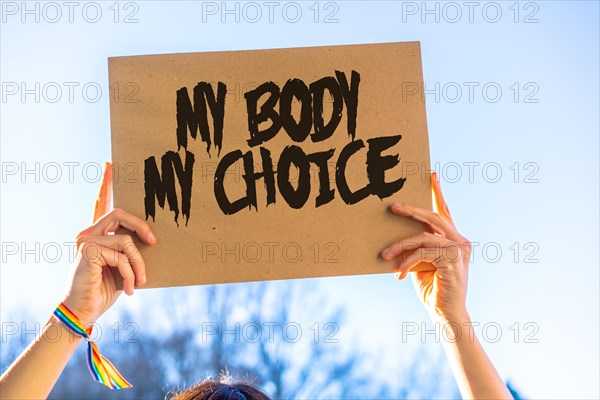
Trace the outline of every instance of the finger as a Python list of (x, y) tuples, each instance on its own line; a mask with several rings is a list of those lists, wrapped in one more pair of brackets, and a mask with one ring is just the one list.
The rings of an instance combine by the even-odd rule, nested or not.
[(438, 271), (448, 270), (453, 264), (451, 259), (449, 259), (444, 249), (438, 248), (425, 248), (420, 248), (409, 256), (403, 262), (398, 265), (396, 275), (397, 279), (404, 279), (408, 273), (419, 265), (425, 263), (431, 265), (433, 270)]
[(437, 268), (436, 266), (430, 263), (426, 262), (421, 262), (416, 265), (411, 267), (404, 273), (398, 272), (395, 274), (397, 279), (404, 279), (409, 272), (422, 273), (434, 272), (438, 269)]
[(401, 280), (405, 278), (408, 274), (407, 272), (405, 273), (402, 272), (399, 272), (395, 273), (395, 275), (396, 279)]
[(104, 215), (110, 211), (113, 193), (112, 178), (112, 165), (107, 161), (104, 166), (103, 177), (98, 197), (95, 203), (93, 222), (95, 222), (103, 215)]
[[(438, 255), (434, 254), (428, 254), (422, 255), (420, 250), (412, 254), (402, 263), (396, 268), (397, 271), (395, 275), (397, 279), (401, 280), (405, 278), (411, 270), (416, 269), (417, 266), (425, 264), (430, 266), (429, 271), (437, 271), (439, 262), (438, 259)], [(423, 273), (423, 270), (418, 271)]]
[(135, 275), (127, 257), (125, 255), (107, 247), (91, 242), (85, 242), (81, 248), (82, 255), (88, 262), (93, 263), (102, 267), (107, 266), (117, 268), (123, 279), (123, 289), (127, 295), (132, 295), (134, 292), (134, 287)]
[(422, 248), (420, 248), (409, 256), (401, 263), (397, 267), (397, 271), (401, 273), (403, 272), (408, 273), (409, 269), (423, 262), (433, 264), (436, 268), (440, 268), (438, 265), (443, 258), (443, 252), (439, 249), (431, 248), (426, 251)]
[(94, 224), (79, 234), (82, 235), (106, 235), (110, 232), (115, 232), (119, 227), (123, 227), (137, 234), (144, 243), (148, 244), (152, 244), (156, 242), (156, 239), (149, 226), (145, 221), (121, 209), (116, 208), (104, 215)]
[(453, 225), (455, 225), (452, 218), (448, 207), (443, 196), (439, 179), (436, 172), (434, 170), (431, 174), (431, 183), (435, 202), (438, 213), (447, 220)]
[[(429, 271), (416, 271), (410, 275), (411, 277), (415, 288), (423, 287), (432, 287), (434, 284), (435, 276), (436, 274)], [(427, 290), (424, 291), (417, 289), (417, 293), (426, 304), (428, 295)], [(431, 264), (428, 265), (432, 265), (432, 268), (436, 268)]]
[(417, 249), (422, 247), (431, 248), (440, 248), (447, 252), (454, 250), (460, 246), (456, 243), (451, 241), (441, 236), (436, 235), (426, 232), (420, 234), (403, 240), (397, 241), (382, 251), (381, 255), (383, 259), (390, 260), (397, 257), (405, 252), (413, 252)]
[(96, 243), (101, 246), (106, 247), (123, 254), (126, 256), (133, 270), (135, 277), (135, 283), (140, 286), (146, 284), (146, 270), (145, 263), (138, 249), (132, 239), (130, 235), (110, 235), (102, 236), (79, 236), (77, 239), (77, 245), (88, 242)]
[(431, 228), (433, 232), (443, 236), (451, 240), (461, 243), (467, 240), (458, 233), (454, 225), (439, 214), (431, 211), (409, 205), (397, 203), (391, 206), (391, 211), (395, 214), (400, 216), (409, 217), (415, 220), (426, 223)]

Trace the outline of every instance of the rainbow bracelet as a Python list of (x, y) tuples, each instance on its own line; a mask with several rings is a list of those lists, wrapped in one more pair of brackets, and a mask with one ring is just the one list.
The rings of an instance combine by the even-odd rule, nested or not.
[(85, 339), (88, 343), (88, 355), (87, 359), (89, 369), (95, 380), (112, 389), (119, 389), (133, 387), (130, 383), (126, 381), (109, 360), (100, 354), (96, 344), (89, 338), (92, 330), (92, 325), (86, 330), (83, 326), (76, 315), (62, 302), (56, 309), (53, 314), (62, 324), (75, 334)]

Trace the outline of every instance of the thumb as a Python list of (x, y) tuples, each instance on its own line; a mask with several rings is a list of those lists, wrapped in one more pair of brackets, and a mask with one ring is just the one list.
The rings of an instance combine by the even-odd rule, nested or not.
[(444, 199), (442, 192), (441, 187), (437, 174), (434, 170), (431, 174), (431, 182), (433, 194), (437, 211), (443, 218), (447, 220), (454, 225), (454, 223), (450, 213), (450, 211)]
[(93, 218), (93, 222), (95, 222), (102, 216), (107, 213), (111, 210), (113, 193), (112, 170), (112, 166), (110, 162), (106, 162), (104, 166), (103, 177), (99, 192), (98, 197), (95, 203), (94, 213)]

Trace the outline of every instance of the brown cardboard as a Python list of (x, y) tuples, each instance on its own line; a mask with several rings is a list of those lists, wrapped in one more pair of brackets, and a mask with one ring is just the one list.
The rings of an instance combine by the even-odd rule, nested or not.
[[(193, 91), (199, 82), (209, 82), (216, 95), (218, 81), (226, 84), (222, 147), (210, 146), (210, 158), (199, 131), (195, 141), (187, 131), (187, 151), (194, 155), (189, 221), (182, 214), (182, 195), (176, 174), (175, 183), (179, 210), (178, 225), (166, 199), (164, 209), (156, 202), (155, 220), (147, 218), (159, 242), (150, 248), (137, 241), (147, 266), (148, 287), (154, 287), (392, 272), (396, 262), (384, 262), (379, 256), (381, 250), (396, 240), (409, 237), (425, 229), (422, 224), (390, 214), (389, 206), (397, 201), (432, 210), (429, 175), (429, 154), (425, 107), (419, 96), (403, 96), (403, 87), (423, 82), (419, 42), (302, 48), (117, 57), (108, 59), (111, 99), (112, 156), (114, 165), (114, 205), (145, 219), (145, 160), (153, 156), (160, 172), (162, 156), (169, 151), (177, 153), (185, 165), (185, 148), (178, 149), (176, 92), (185, 86), (193, 105)], [(289, 79), (298, 78), (307, 85), (327, 76), (337, 77), (335, 71), (344, 72), (350, 86), (352, 70), (360, 73), (355, 141), (402, 134), (400, 141), (381, 153), (386, 156), (399, 155), (400, 163), (385, 173), (386, 183), (405, 176), (404, 187), (383, 200), (373, 194), (350, 206), (343, 201), (335, 181), (335, 163), (344, 147), (349, 144), (347, 104), (343, 103), (341, 122), (329, 139), (314, 144), (309, 137), (303, 142), (296, 144), (282, 128), (271, 141), (252, 147), (248, 146), (249, 124), (245, 93), (268, 81), (275, 82), (281, 90)], [(329, 174), (335, 199), (317, 208), (314, 201), (319, 192), (317, 167), (311, 163), (309, 198), (302, 208), (296, 209), (289, 206), (276, 185), (276, 203), (267, 205), (264, 178), (256, 181), (257, 206), (225, 216), (215, 199), (214, 174), (219, 162), (232, 151), (252, 152), (257, 171), (262, 168), (259, 147), (269, 148), (275, 170), (284, 147), (297, 144), (306, 154), (334, 149)], [(349, 159), (346, 172), (350, 189), (356, 190), (366, 183), (366, 146)], [(224, 187), (232, 200), (244, 194), (243, 166), (239, 163), (225, 176)], [(332, 96), (325, 90), (324, 119), (326, 123), (331, 113)], [(300, 104), (296, 99), (291, 107), (297, 122)], [(213, 145), (213, 123), (209, 111), (208, 124)], [(296, 168), (290, 167), (293, 185), (297, 185)], [(266, 129), (268, 122), (258, 126)]]

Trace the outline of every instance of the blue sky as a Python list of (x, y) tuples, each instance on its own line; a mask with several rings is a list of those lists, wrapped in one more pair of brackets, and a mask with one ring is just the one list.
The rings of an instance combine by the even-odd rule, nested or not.
[[(596, 1), (478, 2), (471, 9), (463, 2), (428, 2), (426, 14), (422, 2), (366, 1), (308, 2), (278, 2), (270, 22), (266, 3), (255, 2), (262, 14), (258, 19), (255, 6), (239, 2), (239, 15), (222, 13), (222, 2), (159, 1), (76, 3), (70, 22), (68, 6), (3, 1), (0, 38), (2, 187), (1, 196), (2, 267), (0, 271), (0, 307), (3, 323), (15, 318), (15, 311), (25, 306), (35, 318), (43, 322), (61, 297), (68, 266), (67, 243), (87, 224), (98, 187), (97, 166), (110, 159), (107, 57), (124, 55), (405, 41), (420, 40), (422, 52), (432, 164), (440, 172), (445, 196), (462, 233), (477, 244), (471, 269), (468, 300), (473, 320), (503, 332), (495, 344), (491, 329), (483, 343), (504, 378), (509, 378), (531, 398), (599, 398), (599, 260), (598, 256), (599, 108), (599, 7)], [(427, 322), (427, 316), (415, 297), (410, 282), (398, 282), (389, 275), (321, 279), (318, 284), (334, 304), (345, 304), (351, 312), (341, 335), (355, 335), (362, 343), (385, 354), (384, 365), (422, 345), (417, 338), (402, 344), (402, 322)], [(124, 299), (119, 303), (151, 301), (153, 291), (146, 291), (135, 299)], [(39, 244), (40, 261), (22, 250)], [(22, 175), (23, 169), (35, 169), (38, 162), (40, 171)], [(425, 341), (428, 348), (439, 349), (437, 342)], [(22, 88), (34, 90), (22, 98)], [(23, 13), (23, 3), (34, 13)], [(72, 165), (73, 180), (66, 165)]]

